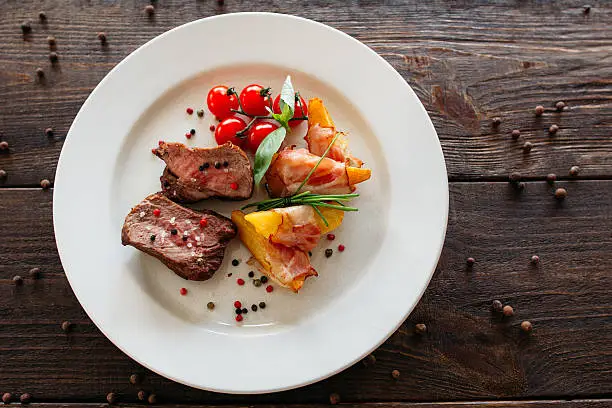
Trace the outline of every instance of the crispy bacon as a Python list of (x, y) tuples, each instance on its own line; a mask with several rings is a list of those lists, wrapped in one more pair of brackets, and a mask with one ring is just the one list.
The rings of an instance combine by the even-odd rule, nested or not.
[(303, 251), (311, 251), (317, 244), (321, 234), (321, 229), (317, 221), (315, 212), (312, 207), (304, 205), (277, 209), (271, 210), (282, 216), (282, 221), (277, 230), (269, 236), (270, 241), (277, 244), (281, 244), (290, 247), (296, 247)]
[[(336, 133), (335, 127), (322, 127), (318, 124), (315, 124), (310, 127), (304, 139), (305, 139), (308, 145), (308, 149), (313, 155), (322, 156), (332, 141)], [(332, 159), (352, 167), (361, 167), (364, 163), (359, 159), (353, 156), (352, 156), (348, 148), (348, 142), (345, 134), (341, 133), (336, 140), (326, 156)]]
[(299, 249), (270, 242), (269, 250), (266, 254), (266, 259), (269, 263), (271, 267), (271, 271), (268, 275), (279, 284), (282, 286), (290, 288), (296, 292), (302, 287), (306, 278), (310, 276), (318, 276), (317, 272), (310, 263), (309, 257), (307, 253)]

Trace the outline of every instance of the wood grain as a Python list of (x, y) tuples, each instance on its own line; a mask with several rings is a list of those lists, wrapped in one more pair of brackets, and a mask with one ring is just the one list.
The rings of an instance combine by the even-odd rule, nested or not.
[[(570, 193), (562, 204), (553, 199), (551, 188), (543, 182), (529, 182), (521, 194), (505, 183), (451, 183), (451, 203), (447, 239), (436, 273), (419, 305), (396, 333), (374, 353), (377, 361), (371, 368), (358, 364), (327, 380), (302, 389), (270, 395), (238, 396), (216, 394), (184, 387), (145, 370), (113, 346), (86, 317), (66, 281), (55, 248), (52, 225), (52, 192), (35, 189), (0, 189), (0, 238), (0, 304), (0, 392), (29, 392), (41, 401), (61, 401), (102, 402), (109, 391), (120, 393), (122, 401), (135, 403), (138, 388), (156, 392), (163, 402), (259, 404), (266, 403), (327, 403), (330, 393), (338, 393), (344, 402), (393, 401), (437, 401), (552, 398), (584, 398), (612, 396), (612, 332), (606, 328), (612, 327), (612, 259), (609, 255), (612, 248), (612, 181), (579, 181), (562, 183)], [(515, 317), (504, 319), (490, 311), (490, 304), (495, 298), (514, 307)], [(17, 274), (25, 276), (32, 266), (42, 269), (41, 280), (26, 279), (24, 286), (15, 286), (10, 278)], [(127, 378), (134, 372), (143, 374), (145, 380), (141, 386), (130, 386)], [(535, 328), (530, 336), (520, 332), (520, 322), (529, 319)], [(415, 334), (414, 324), (425, 323), (429, 331), (424, 335)], [(74, 323), (73, 331), (67, 335), (59, 327), (66, 320)], [(471, 256), (477, 260), (473, 268), (466, 268), (465, 258)], [(542, 259), (537, 267), (529, 263), (534, 253)], [(390, 377), (393, 369), (401, 370), (401, 378), (396, 381)]]
[[(64, 138), (73, 119), (90, 92), (111, 68), (145, 42), (171, 28), (202, 17), (240, 11), (270, 11), (294, 14), (323, 22), (344, 31), (370, 46), (394, 66), (411, 85), (429, 112), (442, 143), (451, 180), (498, 180), (517, 170), (534, 179), (542, 179), (550, 171), (566, 178), (571, 165), (580, 165), (580, 178), (612, 178), (612, 50), (612, 2), (593, 0), (590, 14), (584, 14), (580, 3), (567, 0), (554, 2), (533, 0), (507, 3), (499, 1), (340, 1), (269, 1), (229, 0), (221, 7), (214, 0), (157, 2), (155, 17), (149, 20), (143, 13), (144, 1), (103, 1), (53, 0), (42, 3), (33, 0), (15, 1), (1, 0), (0, 8), (0, 139), (10, 142), (11, 152), (0, 154), (0, 167), (8, 172), (8, 178), (0, 183), (4, 187), (37, 185), (42, 178), (52, 179)], [(56, 36), (60, 62), (55, 69), (48, 62), (47, 34)], [(26, 19), (33, 20), (33, 33), (24, 40), (18, 25)], [(96, 37), (97, 31), (106, 31), (109, 46), (101, 47)], [(543, 118), (534, 118), (533, 108), (540, 104), (548, 108)], [(568, 110), (562, 113), (554, 112), (553, 105), (560, 100), (567, 102)], [(47, 74), (44, 83), (36, 81), (34, 71), (41, 66)], [(41, 6), (48, 14), (48, 24), (41, 24), (36, 21)], [(535, 144), (532, 153), (524, 154), (520, 145), (527, 140)], [(554, 123), (560, 126), (558, 134), (552, 138), (544, 130)], [(521, 139), (515, 143), (508, 134), (516, 128), (522, 131)], [(49, 125), (57, 131), (51, 140), (42, 133)], [(499, 116), (502, 121), (499, 129), (491, 128), (491, 118)], [(405, 137), (411, 137), (407, 126)]]

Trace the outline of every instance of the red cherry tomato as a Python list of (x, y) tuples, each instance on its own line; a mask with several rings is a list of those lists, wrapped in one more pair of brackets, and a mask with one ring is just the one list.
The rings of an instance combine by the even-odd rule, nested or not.
[[(304, 99), (300, 96), (299, 98), (301, 103), (301, 109), (299, 104), (297, 100), (294, 107), (294, 113), (293, 117), (300, 117), (307, 116), (308, 112), (307, 105)], [(273, 109), (274, 113), (281, 114), (280, 103), (280, 94), (274, 99)], [(294, 127), (300, 124), (303, 120), (290, 120), (289, 123), (290, 127)]]
[(220, 85), (212, 88), (207, 95), (207, 103), (209, 111), (215, 116), (221, 120), (229, 117), (233, 115), (232, 109), (238, 109), (239, 106), (236, 94), (232, 92), (228, 95), (228, 87)]
[(241, 146), (244, 141), (244, 139), (236, 136), (236, 133), (242, 130), (246, 127), (246, 123), (241, 119), (237, 117), (230, 117), (227, 118), (217, 125), (215, 132), (215, 138), (216, 142), (220, 145), (225, 143), (230, 142), (236, 145)]
[(264, 88), (257, 84), (251, 84), (244, 88), (240, 94), (240, 99), (244, 112), (250, 115), (264, 116), (269, 114), (265, 106), (270, 107), (271, 103), (270, 92), (269, 88)]
[(250, 128), (247, 138), (246, 147), (254, 153), (258, 150), (257, 149), (261, 143), (272, 131), (276, 130), (279, 126), (275, 124), (267, 122), (258, 122)]

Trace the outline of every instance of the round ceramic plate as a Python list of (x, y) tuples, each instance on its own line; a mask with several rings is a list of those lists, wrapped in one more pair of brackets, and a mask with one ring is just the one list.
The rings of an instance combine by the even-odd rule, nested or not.
[[(441, 147), (428, 115), (410, 87), (392, 67), (368, 47), (338, 30), (305, 19), (279, 14), (245, 13), (206, 18), (178, 27), (145, 44), (116, 66), (96, 87), (76, 117), (64, 145), (57, 170), (54, 195), (54, 221), (57, 244), (64, 269), (77, 298), (96, 325), (117, 347), (146, 367), (166, 377), (194, 387), (228, 393), (260, 393), (284, 390), (312, 383), (337, 373), (364, 357), (391, 335), (409, 314), (424, 291), (435, 268), (444, 240), (448, 208), (447, 177)], [(216, 122), (208, 112), (203, 118), (186, 114), (186, 107), (205, 108), (206, 91), (218, 83), (241, 87), (254, 82), (271, 86), (278, 93), (286, 75), (291, 75), (294, 86), (305, 98), (322, 97), (338, 128), (348, 132), (352, 152), (372, 170), (372, 178), (358, 187), (361, 196), (352, 202), (360, 212), (347, 214), (333, 241), (322, 239), (311, 259), (320, 276), (308, 280), (298, 295), (278, 287), (271, 293), (252, 285), (248, 276), (250, 255), (237, 238), (228, 247), (224, 262), (211, 280), (202, 282), (184, 281), (155, 259), (121, 243), (120, 232), (126, 214), (146, 196), (160, 189), (159, 177), (165, 165), (150, 152), (160, 139), (204, 147), (216, 145), (208, 126)], [(232, 303), (238, 298), (248, 306), (266, 301), (266, 309), (248, 313), (241, 324), (236, 323)], [(245, 203), (208, 200), (197, 205), (227, 215)], [(302, 145), (306, 123), (294, 131), (287, 142)], [(188, 141), (183, 135), (193, 127), (197, 134)], [(245, 36), (240, 27), (257, 27)], [(335, 250), (329, 259), (323, 254), (328, 247)], [(248, 284), (238, 287), (235, 279), (244, 278)], [(211, 300), (217, 306), (212, 312), (205, 307)], [(181, 287), (189, 289), (186, 297), (178, 294)], [(346, 245), (344, 253), (336, 250), (338, 244)], [(239, 266), (232, 266), (231, 259), (241, 260)], [(226, 44), (240, 44), (239, 50)]]

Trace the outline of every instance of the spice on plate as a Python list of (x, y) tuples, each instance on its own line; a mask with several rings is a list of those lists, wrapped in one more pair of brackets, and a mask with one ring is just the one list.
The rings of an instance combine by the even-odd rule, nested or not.
[(566, 198), (568, 194), (566, 189), (562, 188), (557, 188), (554, 194), (555, 198), (561, 200)]
[(521, 324), (521, 330), (522, 330), (527, 333), (531, 332), (533, 328), (532, 323), (528, 321), (523, 321)]
[(188, 115), (192, 115), (194, 111), (193, 110), (191, 107), (187, 107), (189, 108), (186, 108), (186, 112)]
[(188, 290), (187, 289), (183, 287), (184, 288), (180, 288), (180, 293), (183, 297), (184, 296), (188, 293)]
[(328, 233), (327, 235), (327, 239), (331, 241), (333, 241), (335, 239), (335, 235), (331, 233)]
[(237, 314), (239, 315), (236, 315), (235, 319), (238, 323), (239, 322), (243, 321), (243, 316), (241, 314)]
[(259, 303), (259, 308), (261, 309), (265, 309), (266, 307), (266, 303), (262, 301), (262, 302)]
[(185, 136), (187, 139), (191, 139), (192, 135), (190, 133), (186, 133)]
[(207, 305), (207, 309), (210, 310), (214, 310), (215, 306), (215, 304), (211, 301), (212, 302), (208, 302)]
[(237, 284), (241, 286), (242, 286), (246, 283), (245, 282), (242, 278), (238, 278), (237, 280)]
[(242, 306), (241, 302), (237, 300), (238, 301), (235, 301), (233, 305), (234, 305), (234, 308), (238, 309), (242, 308)]
[(572, 166), (569, 171), (569, 173), (570, 175), (575, 177), (576, 176), (579, 174), (580, 168), (577, 166)]
[(268, 282), (268, 277), (264, 275), (263, 276), (262, 275), (260, 279), (261, 283), (263, 283), (264, 284)]
[(242, 308), (242, 314), (246, 314), (248, 313), (248, 309), (246, 308)]
[(239, 260), (237, 259), (233, 259), (232, 261), (232, 265), (234, 266), (238, 266), (239, 264)]
[(253, 304), (251, 306), (251, 310), (255, 312), (259, 309), (258, 308), (257, 305)]
[(509, 305), (507, 305), (503, 307), (502, 311), (504, 316), (509, 317), (513, 316), (514, 312), (512, 307)]
[(209, 130), (212, 131), (210, 132), (215, 131), (215, 125), (210, 125)]
[(343, 252), (345, 250), (345, 246), (342, 244), (341, 243), (338, 247), (338, 251), (341, 252)]
[(503, 305), (501, 301), (497, 300), (494, 300), (492, 303), (491, 307), (494, 312), (501, 313), (503, 309)]
[(427, 328), (425, 324), (421, 323), (415, 325), (415, 332), (418, 334), (424, 334), (427, 332)]
[(249, 271), (248, 276), (249, 278), (253, 278), (254, 276), (254, 271)]
[(535, 107), (535, 114), (537, 117), (542, 116), (543, 112), (544, 114), (545, 108), (543, 106), (539, 105)]
[(259, 287), (263, 284), (262, 283), (260, 279), (255, 279), (254, 278), (253, 283), (255, 287)]
[(266, 292), (270, 293), (273, 292), (274, 289), (272, 285), (268, 285), (266, 288)]
[(201, 118), (202, 117), (204, 116), (204, 110), (202, 109), (198, 109), (196, 112), (197, 116)]
[(333, 252), (334, 251), (330, 248), (329, 248), (325, 250), (325, 256), (328, 258), (332, 256)]

